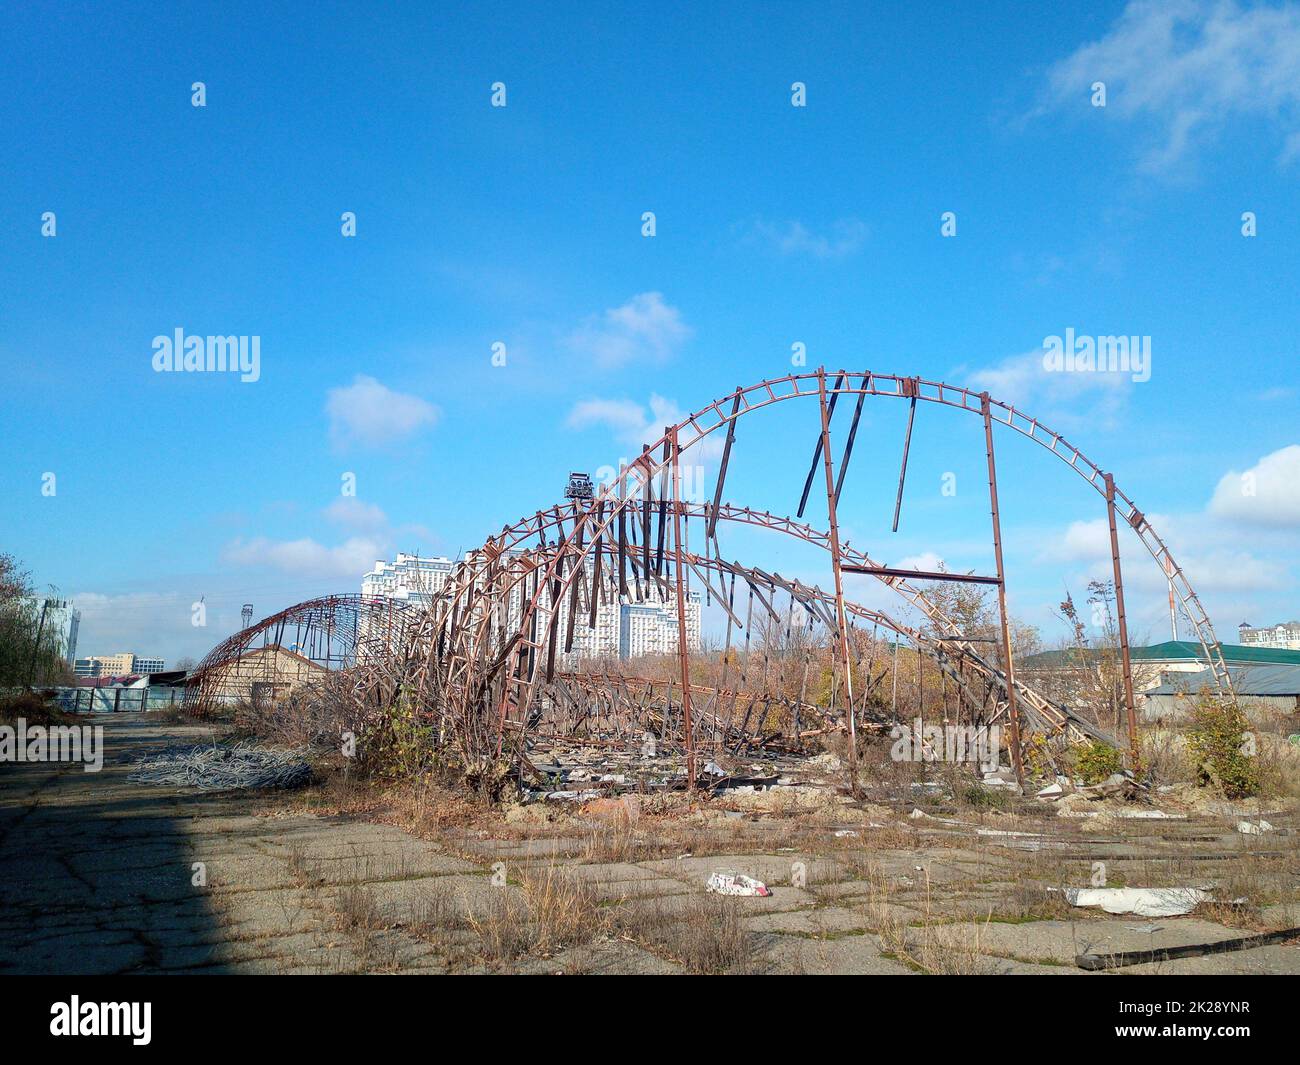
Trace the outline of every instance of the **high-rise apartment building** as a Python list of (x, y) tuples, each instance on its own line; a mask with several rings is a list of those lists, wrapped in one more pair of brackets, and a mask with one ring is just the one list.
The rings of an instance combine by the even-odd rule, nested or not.
[[(557, 659), (567, 664), (577, 660), (675, 653), (678, 645), (678, 625), (675, 596), (662, 593), (652, 584), (643, 590), (644, 598), (605, 596), (596, 609), (594, 626), (586, 593), (578, 596), (570, 651), (564, 650), (569, 634), (570, 596), (562, 598), (557, 613)], [(374, 569), (362, 578), (362, 594), (428, 605), (460, 566), (473, 561), (455, 562), (445, 558), (426, 558), (400, 553), (395, 562), (377, 561)], [(697, 652), (700, 646), (701, 622), (701, 594), (689, 593), (686, 606), (687, 649)], [(496, 625), (512, 628), (519, 624), (525, 602), (522, 584), (516, 584)], [(539, 626), (546, 624), (550, 612), (544, 607), (537, 612)], [(595, 565), (588, 559), (586, 589), (590, 589)]]
[(364, 596), (388, 598), (412, 602), (426, 607), (434, 595), (442, 589), (456, 565), (452, 560), (441, 557), (424, 557), (400, 552), (393, 563), (377, 559), (374, 569), (363, 576), (361, 591)]

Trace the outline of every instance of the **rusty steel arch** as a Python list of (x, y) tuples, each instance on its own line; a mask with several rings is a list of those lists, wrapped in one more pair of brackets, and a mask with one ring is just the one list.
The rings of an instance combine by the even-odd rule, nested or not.
[[(872, 575), (922, 613), (938, 635), (927, 634), (895, 619), (892, 615), (845, 600), (849, 612), (906, 638), (934, 658), (936, 647), (942, 643), (948, 655), (967, 661), (992, 684), (1006, 688), (1006, 675), (963, 636), (954, 620), (904, 577), (890, 573), (866, 553), (841, 544), (841, 556), (859, 572)], [(547, 533), (578, 521), (586, 508), (571, 502), (538, 512), (505, 529), (495, 539), (503, 563), (490, 590), (477, 587), (488, 599), (508, 597), (519, 584), (547, 564), (559, 549), (556, 543), (545, 539)], [(680, 510), (687, 519), (733, 522), (783, 533), (829, 552), (830, 535), (807, 524), (749, 507), (683, 503)], [(462, 567), (463, 584), (450, 583), (431, 606), (420, 641), (432, 651), (449, 626), (473, 612), (474, 606), (462, 596), (482, 571), (474, 569), (474, 558)], [(1047, 698), (1017, 679), (1016, 690), (1040, 728), (1057, 729), (1072, 728), (1084, 735), (1111, 742), (1110, 737), (1066, 707)], [(701, 569), (723, 569), (721, 560), (684, 550), (682, 562), (704, 580)], [(746, 568), (749, 582), (776, 579), (786, 590), (802, 588), (799, 581), (783, 582), (780, 577), (733, 563), (726, 567), (732, 573)], [(535, 536), (546, 546), (523, 549), (513, 546)], [(611, 561), (616, 555), (617, 547), (606, 540), (600, 549)], [(567, 635), (571, 637), (577, 615), (569, 609)], [(473, 626), (460, 626), (461, 632), (471, 638), (476, 634)], [(823, 592), (814, 586), (809, 591), (822, 598)], [(482, 636), (491, 645), (491, 635)]]
[(345, 594), (312, 599), (281, 610), (224, 639), (202, 661), (189, 677), (184, 702), (186, 710), (202, 717), (223, 704), (277, 699), (292, 688), (322, 680), (326, 674), (344, 675), (354, 699), (379, 705), (393, 698), (412, 670), (422, 611), (413, 604), (368, 596)]
[[(544, 592), (556, 604), (568, 593), (590, 550), (590, 544), (607, 536), (616, 518), (641, 496), (651, 502), (656, 478), (660, 481), (661, 546), (664, 512), (671, 505), (675, 553), (681, 548), (680, 455), (723, 427), (728, 431), (714, 497), (719, 501), (739, 417), (789, 399), (817, 397), (821, 411), (821, 429), (804, 496), (813, 482), (820, 455), (825, 477), (840, 642), (847, 640), (842, 586), (843, 560), (838, 539), (836, 505), (863, 401), (868, 396), (910, 400), (909, 433), (917, 402), (923, 401), (978, 414), (984, 423), (997, 576), (983, 579), (998, 586), (1007, 669), (1014, 762), (1020, 774), (1020, 743), (1006, 615), (993, 437), (993, 425), (1003, 425), (1034, 441), (1066, 463), (1106, 500), (1110, 527), (1131, 739), (1136, 757), (1136, 733), (1117, 537), (1117, 518), (1127, 522), (1162, 569), (1181, 600), (1219, 686), (1230, 691), (1230, 679), (1208, 617), (1185, 574), (1145, 516), (1108, 474), (1053, 429), (987, 393), (920, 378), (839, 370), (830, 385), (824, 368), (812, 373), (794, 374), (738, 389), (671, 427), (595, 497), (563, 538), (522, 608), (519, 628), (504, 653), (516, 657), (515, 668), (505, 669), (497, 703), (496, 739), (498, 752), (503, 751), (508, 727), (526, 728), (528, 707), (538, 678), (538, 652), (547, 644), (557, 611), (548, 613), (539, 637), (537, 619)], [(859, 398), (837, 482), (830, 454), (830, 422), (837, 399), (844, 394)], [(499, 560), (501, 548), (491, 540), (484, 548), (489, 569)], [(851, 679), (846, 643), (843, 667)], [(682, 566), (673, 567), (680, 588)], [(690, 732), (690, 706), (686, 708), (686, 729)], [(683, 677), (689, 671), (683, 647)], [(666, 486), (671, 479), (672, 499), (668, 501)]]
[[(1006, 673), (989, 661), (963, 636), (939, 636), (910, 626), (881, 609), (868, 607), (846, 599), (845, 607), (852, 616), (903, 637), (939, 665), (941, 670), (977, 710), (983, 710), (970, 682), (976, 679), (984, 684), (986, 692), (1007, 686)], [(682, 561), (706, 581), (706, 573), (737, 576), (756, 591), (758, 586), (787, 593), (792, 603), (798, 603), (810, 619), (833, 629), (834, 596), (819, 587), (734, 562), (683, 551)], [(1114, 745), (1114, 738), (1067, 706), (1047, 698), (1017, 679), (1015, 685), (1035, 728), (1045, 732), (1071, 731), (1079, 738), (1094, 739)], [(525, 565), (537, 568), (545, 562), (555, 547), (532, 549), (524, 554)], [(996, 724), (1006, 711), (1006, 701), (1001, 701), (988, 716), (980, 715), (980, 725)], [(562, 674), (567, 684), (579, 683), (590, 689), (591, 680), (576, 681), (578, 674)], [(723, 601), (721, 590), (716, 596), (722, 609), (740, 625), (739, 619)], [(691, 693), (709, 694), (708, 686), (691, 683)], [(779, 620), (771, 604), (758, 596), (772, 618)], [(616, 549), (607, 544), (601, 549), (612, 558)], [(971, 675), (957, 668), (958, 664), (968, 668)], [(805, 704), (812, 711), (817, 709), (811, 704)]]

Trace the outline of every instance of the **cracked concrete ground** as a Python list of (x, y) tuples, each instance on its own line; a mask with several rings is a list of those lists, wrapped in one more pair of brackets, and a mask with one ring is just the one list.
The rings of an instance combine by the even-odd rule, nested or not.
[[(988, 838), (939, 839), (961, 831), (942, 826), (910, 848), (873, 847), (869, 877), (859, 856), (825, 830), (825, 844), (764, 854), (746, 846), (731, 854), (609, 861), (584, 860), (580, 836), (500, 840), (449, 830), (436, 839), (421, 838), (390, 825), (303, 813), (258, 817), (259, 800), (246, 795), (214, 795), (129, 783), (130, 764), (154, 748), (208, 738), (206, 729), (135, 715), (90, 719), (105, 726), (106, 756), (102, 773), (85, 773), (79, 764), (6, 764), (0, 767), (0, 972), (25, 974), (461, 972), (493, 969), (475, 946), (495, 905), (521, 898), (521, 885), (558, 861), (570, 876), (590, 885), (597, 909), (611, 914), (642, 907), (661, 923), (684, 919), (699, 902), (709, 872), (728, 867), (768, 881), (773, 895), (734, 902), (751, 972), (912, 974), (918, 968), (891, 955), (900, 934), (947, 971), (1082, 975), (1072, 961), (1082, 951), (1136, 950), (1213, 941), (1246, 934), (1201, 916), (1157, 920), (1089, 915), (1032, 919), (995, 917), (1039, 858)], [(669, 973), (685, 971), (671, 952), (613, 931), (544, 957), (513, 958), (505, 968), (518, 972)], [(1136, 967), (1125, 972), (1300, 973), (1300, 946), (1285, 944), (1234, 954)], [(1089, 854), (1068, 857), (1086, 877)], [(1198, 847), (1218, 829), (1198, 828)]]

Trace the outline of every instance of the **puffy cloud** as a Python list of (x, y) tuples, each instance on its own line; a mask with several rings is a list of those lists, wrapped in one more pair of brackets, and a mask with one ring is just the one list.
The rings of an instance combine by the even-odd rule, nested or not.
[(657, 291), (637, 294), (621, 306), (605, 310), (603, 314), (589, 318), (569, 338), (569, 346), (578, 353), (590, 357), (599, 367), (616, 368), (640, 360), (665, 361), (691, 336), (692, 330), (684, 322), (678, 309), (664, 302), (662, 294)]
[(367, 447), (377, 447), (407, 438), (423, 428), (436, 424), (439, 414), (437, 408), (419, 397), (391, 390), (372, 377), (359, 374), (351, 385), (329, 390), (325, 408), (330, 420), (330, 437), (337, 446), (361, 445)]
[(676, 404), (656, 394), (651, 394), (648, 407), (631, 400), (621, 399), (591, 399), (578, 402), (570, 411), (566, 423), (570, 428), (583, 429), (601, 425), (611, 430), (618, 443), (638, 453), (642, 444), (652, 442), (662, 437), (664, 427), (678, 423), (684, 418), (684, 414)]
[(1129, 373), (1102, 371), (1051, 371), (1044, 367), (1044, 351), (1040, 349), (1007, 358), (996, 364), (967, 373), (970, 387), (977, 391), (988, 391), (993, 398), (1009, 403), (1035, 416), (1055, 419), (1058, 428), (1078, 424), (1085, 419), (1110, 425), (1126, 406), (1134, 381)]
[(924, 552), (919, 554), (906, 557), (891, 565), (897, 568), (919, 570), (934, 572), (941, 571), (946, 568), (946, 562), (941, 556), (933, 552)]
[(1253, 467), (1243, 472), (1231, 471), (1223, 476), (1217, 485), (1209, 505), (1210, 512), (1219, 517), (1254, 525), (1281, 527), (1300, 527), (1300, 445), (1289, 445), (1262, 457)]
[(208, 607), (205, 626), (195, 626), (193, 608), (197, 596), (175, 592), (146, 592), (112, 595), (90, 592), (77, 592), (70, 598), (81, 615), (78, 637), (77, 657), (131, 651), (141, 655), (157, 655), (163, 657), (168, 668), (173, 668), (178, 657), (187, 656), (199, 659), (211, 649), (219, 633), (224, 634), (238, 627), (238, 606), (231, 609)]
[(1053, 560), (1075, 562), (1093, 562), (1103, 558), (1110, 566), (1110, 546), (1108, 521), (1103, 518), (1084, 521), (1073, 521), (1059, 538), (1049, 541), (1042, 552), (1042, 557)]
[(343, 527), (362, 532), (374, 533), (388, 528), (388, 518), (384, 511), (375, 504), (363, 502), (351, 496), (340, 496), (324, 509), (324, 514), (329, 520)]

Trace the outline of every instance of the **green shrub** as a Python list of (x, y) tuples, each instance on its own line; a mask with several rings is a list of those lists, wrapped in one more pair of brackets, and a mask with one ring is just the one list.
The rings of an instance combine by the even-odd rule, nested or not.
[(381, 721), (364, 732), (358, 743), (358, 761), (368, 770), (378, 776), (396, 779), (407, 779), (415, 777), (432, 768), (437, 756), (433, 727), (423, 721), (415, 709), (406, 699), (401, 699)]
[(1201, 785), (1211, 784), (1230, 800), (1255, 795), (1261, 783), (1257, 760), (1244, 751), (1249, 721), (1234, 699), (1202, 693), (1193, 708), (1187, 733), (1188, 753)]
[(1100, 783), (1114, 774), (1122, 772), (1124, 768), (1124, 756), (1121, 751), (1111, 746), (1094, 740), (1077, 751), (1074, 760), (1074, 773), (1085, 786)]

